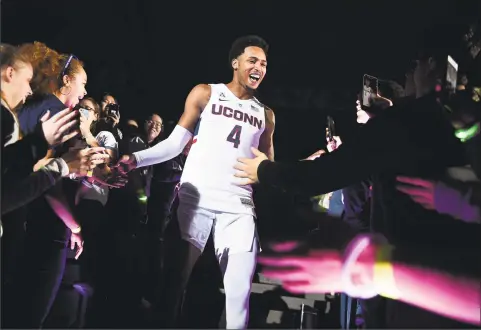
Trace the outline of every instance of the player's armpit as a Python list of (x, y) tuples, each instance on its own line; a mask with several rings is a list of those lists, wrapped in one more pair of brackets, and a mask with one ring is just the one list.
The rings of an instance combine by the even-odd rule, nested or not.
[(211, 93), (211, 87), (206, 84), (199, 84), (194, 87), (191, 91), (187, 97), (185, 104), (184, 111), (178, 123), (178, 125), (184, 128), (193, 133), (196, 125), (200, 117), (202, 111), (209, 101)]
[(275, 116), (273, 110), (267, 107), (265, 109), (266, 123), (266, 127), (263, 133), (260, 138), (259, 145), (259, 150), (267, 156), (269, 160), (274, 161), (274, 153), (273, 136), (275, 128)]

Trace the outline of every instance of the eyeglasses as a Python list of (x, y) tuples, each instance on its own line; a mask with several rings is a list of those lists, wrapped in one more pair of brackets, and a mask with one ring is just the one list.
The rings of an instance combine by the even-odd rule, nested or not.
[(88, 106), (82, 106), (83, 108), (89, 111), (94, 111), (94, 109)]
[(150, 125), (151, 125), (157, 128), (162, 128), (164, 127), (163, 123), (157, 122), (155, 122), (151, 120), (147, 120), (146, 122)]
[(71, 62), (73, 59), (77, 59), (78, 61), (78, 59), (75, 55), (71, 54), (70, 55), (67, 60), (61, 73), (60, 77), (62, 78), (65, 74), (66, 71), (71, 63)]

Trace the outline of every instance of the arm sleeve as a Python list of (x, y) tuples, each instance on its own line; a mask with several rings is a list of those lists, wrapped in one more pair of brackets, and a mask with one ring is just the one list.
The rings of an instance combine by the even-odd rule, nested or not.
[(279, 163), (266, 160), (262, 162), (258, 168), (258, 178), (260, 183), (292, 192), (302, 192), (312, 195), (318, 195), (341, 189), (366, 179), (372, 174), (384, 171), (396, 171), (401, 164), (411, 161), (414, 157), (406, 157), (408, 146), (405, 142), (406, 131), (402, 125), (398, 125), (392, 120), (382, 120), (377, 116), (361, 128), (355, 138), (345, 142), (336, 150), (312, 161), (298, 161), (287, 163)]
[(188, 130), (181, 126), (177, 125), (172, 132), (169, 137), (165, 140), (160, 142), (151, 148), (142, 151), (136, 152), (133, 155), (135, 156), (137, 163), (137, 167), (143, 167), (152, 165), (167, 161), (179, 155), (192, 137), (192, 134)]
[(31, 202), (57, 183), (63, 176), (67, 176), (69, 172), (68, 166), (62, 158), (52, 159), (52, 160), (40, 170), (32, 173), (27, 177), (14, 184), (10, 184), (2, 189), (1, 209), (2, 215), (6, 214)]

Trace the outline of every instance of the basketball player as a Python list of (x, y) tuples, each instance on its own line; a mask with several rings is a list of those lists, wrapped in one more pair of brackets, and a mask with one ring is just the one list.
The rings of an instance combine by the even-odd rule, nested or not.
[[(184, 112), (170, 137), (151, 148), (123, 158), (119, 164), (129, 169), (146, 166), (166, 161), (180, 154), (187, 143), (193, 138), (193, 143), (183, 171), (179, 193), (178, 221), (182, 238), (188, 245), (187, 254), (183, 260), (180, 283), (176, 288), (176, 303), (166, 307), (173, 311), (163, 310), (170, 317), (175, 315), (180, 298), (187, 284), (190, 274), (197, 260), (203, 251), (209, 237), (212, 233), (215, 251), (223, 276), (226, 300), (226, 325), (228, 329), (243, 329), (247, 328), (249, 299), (252, 280), (256, 265), (256, 256), (259, 248), (254, 218), (255, 216), (251, 185), (242, 186), (243, 180), (236, 178), (234, 166), (239, 157), (253, 157), (251, 147), (257, 147), (265, 153), (270, 160), (274, 158), (273, 144), (274, 120), (273, 111), (262, 104), (253, 95), (266, 74), (268, 44), (259, 36), (246, 36), (238, 39), (233, 43), (229, 56), (230, 64), (233, 70), (233, 80), (227, 84), (201, 84), (194, 87), (186, 99)], [(169, 280), (168, 287), (173, 290), (174, 284)]]

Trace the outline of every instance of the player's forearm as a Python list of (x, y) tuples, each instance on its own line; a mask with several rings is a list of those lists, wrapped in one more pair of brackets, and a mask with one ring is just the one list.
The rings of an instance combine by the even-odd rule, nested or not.
[(476, 325), (480, 325), (480, 279), (472, 279), (455, 276), (440, 272), (419, 267), (409, 266), (397, 263), (393, 265), (395, 282), (401, 296), (399, 297), (402, 301), (456, 320)]
[(169, 137), (165, 140), (160, 142), (151, 148), (140, 151), (133, 154), (136, 159), (137, 167), (143, 167), (152, 165), (164, 162), (173, 158), (179, 155), (190, 140), (192, 138), (192, 134), (188, 130), (181, 126), (177, 125), (174, 130)]

